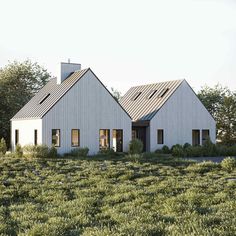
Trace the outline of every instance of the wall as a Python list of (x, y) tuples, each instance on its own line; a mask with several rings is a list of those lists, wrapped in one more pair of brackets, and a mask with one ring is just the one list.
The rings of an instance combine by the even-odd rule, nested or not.
[(12, 120), (11, 123), (11, 142), (12, 148), (14, 151), (15, 145), (15, 130), (18, 129), (19, 131), (19, 144), (22, 146), (30, 144), (34, 144), (34, 130), (37, 129), (38, 131), (38, 144), (42, 143), (42, 120), (40, 119), (26, 119), (24, 120)]
[(80, 147), (89, 147), (90, 151), (90, 154), (96, 154), (99, 150), (99, 129), (110, 129), (110, 140), (112, 140), (112, 129), (123, 129), (123, 141), (124, 145), (123, 147), (124, 151), (128, 151), (128, 144), (131, 139), (131, 121), (129, 117), (96, 78), (90, 70), (89, 70), (58, 102), (43, 118), (43, 142), (50, 146), (51, 144), (51, 129), (61, 129), (61, 147), (57, 148), (59, 153), (70, 152), (72, 148), (71, 145), (71, 129), (80, 129)]
[[(216, 132), (215, 125), (215, 121), (197, 97), (185, 80), (181, 84), (174, 93), (153, 118), (150, 123), (150, 135), (151, 139), (150, 146), (151, 151), (156, 151), (154, 150), (161, 148), (164, 144), (170, 147), (175, 144), (183, 144), (187, 142), (192, 144), (192, 129), (210, 129), (210, 137), (213, 142), (215, 142), (215, 137)], [(163, 145), (157, 144), (157, 129), (164, 129), (164, 143)], [(200, 138), (201, 141), (201, 135)]]

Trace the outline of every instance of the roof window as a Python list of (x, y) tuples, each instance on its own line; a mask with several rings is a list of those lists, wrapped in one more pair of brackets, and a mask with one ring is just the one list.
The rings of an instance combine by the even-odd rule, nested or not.
[(153, 90), (148, 94), (147, 99), (150, 99), (156, 94), (157, 90)]
[(158, 96), (159, 97), (161, 98), (162, 97), (168, 92), (169, 88), (166, 88), (162, 89)]
[(39, 102), (39, 104), (42, 104), (50, 95), (50, 93), (46, 94)]
[(131, 100), (133, 101), (137, 100), (137, 99), (141, 94), (143, 92), (139, 92), (135, 93), (135, 94), (132, 98)]

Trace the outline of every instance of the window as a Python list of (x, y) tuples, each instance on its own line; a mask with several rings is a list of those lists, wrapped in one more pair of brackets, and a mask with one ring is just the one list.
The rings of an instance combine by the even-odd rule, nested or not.
[(38, 140), (38, 137), (37, 130), (34, 130), (34, 145), (37, 145), (38, 143), (37, 138)]
[(210, 134), (209, 130), (202, 130), (202, 146), (210, 136)]
[(137, 94), (136, 92), (134, 96), (133, 96), (131, 100), (133, 101), (137, 100), (137, 99), (141, 94), (141, 92), (137, 92)]
[(200, 145), (200, 130), (192, 130), (192, 145), (195, 146)]
[(113, 142), (113, 148), (115, 152), (122, 152), (123, 150), (123, 130), (121, 129), (114, 129), (113, 132), (113, 136), (112, 134), (113, 138), (112, 140)]
[(55, 147), (59, 147), (60, 145), (60, 129), (52, 129), (52, 143)]
[(105, 149), (109, 149), (110, 147), (110, 130), (108, 129), (100, 129), (99, 132), (99, 149), (101, 150)]
[(15, 131), (15, 144), (16, 146), (19, 142), (19, 130), (17, 128)]
[(79, 147), (80, 145), (80, 130), (78, 129), (72, 129), (71, 132), (71, 146), (74, 147)]
[(39, 102), (39, 104), (42, 104), (50, 95), (50, 93), (45, 95), (44, 96)]
[(157, 144), (164, 144), (164, 130), (162, 129), (158, 129), (157, 132)]
[(149, 99), (150, 99), (156, 94), (157, 90), (153, 90), (149, 93), (148, 98)]
[(166, 94), (169, 89), (170, 88), (165, 88), (163, 89), (162, 89), (158, 96), (159, 97), (161, 98), (162, 97)]

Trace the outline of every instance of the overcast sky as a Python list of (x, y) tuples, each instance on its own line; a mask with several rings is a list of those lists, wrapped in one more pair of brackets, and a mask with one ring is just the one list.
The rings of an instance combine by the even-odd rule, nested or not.
[(124, 93), (131, 86), (169, 80), (173, 80), (185, 78), (197, 92), (203, 85), (213, 86), (218, 83), (229, 87), (236, 91), (236, 1), (232, 0), (118, 0), (64, 0), (0, 0), (0, 67), (6, 65), (9, 61), (30, 59), (39, 63), (49, 70), (52, 74), (56, 76), (59, 63), (70, 58), (72, 62), (78, 62), (82, 64), (82, 68), (90, 67), (106, 86), (116, 88)]

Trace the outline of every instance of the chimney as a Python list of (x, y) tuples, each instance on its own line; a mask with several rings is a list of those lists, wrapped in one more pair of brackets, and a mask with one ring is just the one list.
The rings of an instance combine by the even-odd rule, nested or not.
[(71, 63), (70, 64), (70, 60), (69, 58), (67, 63), (65, 62), (61, 62), (59, 74), (57, 77), (57, 84), (61, 84), (70, 74), (76, 71), (81, 70), (81, 64)]

